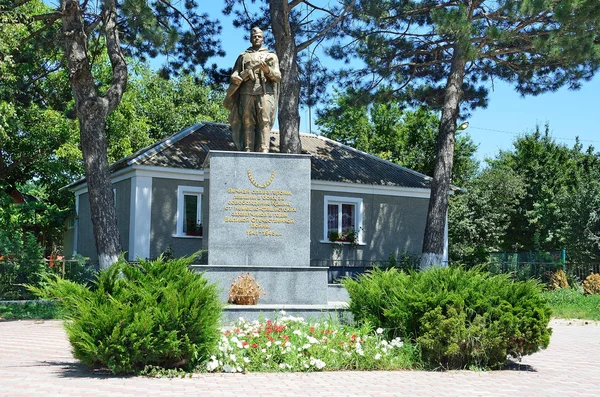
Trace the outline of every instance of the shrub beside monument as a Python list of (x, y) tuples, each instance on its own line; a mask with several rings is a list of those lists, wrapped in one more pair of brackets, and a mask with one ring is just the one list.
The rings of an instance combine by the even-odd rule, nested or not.
[(465, 270), (458, 268), (439, 268), (427, 271), (404, 273), (395, 269), (383, 270), (375, 269), (370, 273), (361, 276), (356, 280), (346, 279), (344, 284), (350, 295), (350, 310), (357, 321), (385, 329), (389, 338), (400, 337), (419, 344), (424, 364), (430, 368), (462, 369), (467, 368), (498, 368), (505, 364), (508, 356), (518, 359), (548, 347), (552, 330), (548, 327), (551, 311), (541, 293), (543, 287), (535, 281), (515, 282), (505, 275), (494, 276), (474, 270)]
[(101, 272), (91, 288), (69, 281), (50, 277), (45, 288), (36, 290), (39, 295), (58, 299), (65, 312), (65, 326), (74, 356), (89, 367), (107, 368), (115, 374), (124, 373), (137, 373), (148, 367), (193, 369), (197, 364), (208, 359), (217, 346), (219, 331), (218, 326), (221, 313), (221, 306), (215, 286), (207, 282), (203, 275), (187, 270), (194, 257), (164, 261), (160, 258), (154, 261), (141, 261), (137, 264), (130, 264), (121, 259), (116, 264)]

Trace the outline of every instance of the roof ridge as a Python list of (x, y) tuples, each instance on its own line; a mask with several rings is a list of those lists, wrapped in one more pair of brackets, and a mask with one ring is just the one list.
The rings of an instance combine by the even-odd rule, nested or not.
[(135, 157), (127, 161), (127, 166), (134, 164), (138, 164), (141, 160), (152, 157), (168, 147), (189, 135), (197, 130), (202, 127), (205, 123), (201, 122), (193, 125), (166, 138)]
[(419, 176), (423, 178), (427, 181), (431, 181), (433, 178), (430, 176), (400, 165), (396, 163), (381, 158), (377, 156), (360, 150), (334, 140), (324, 136), (315, 134), (301, 133), (307, 136), (312, 136), (317, 138), (334, 144), (374, 159), (396, 167), (413, 174)]

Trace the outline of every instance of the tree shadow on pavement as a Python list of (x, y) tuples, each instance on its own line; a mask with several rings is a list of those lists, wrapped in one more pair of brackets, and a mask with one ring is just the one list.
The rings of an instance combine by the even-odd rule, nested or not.
[(524, 364), (510, 360), (508, 360), (501, 369), (503, 370), (521, 371), (528, 372), (538, 372), (535, 368), (530, 365), (526, 364)]
[(124, 379), (132, 377), (132, 376), (115, 375), (107, 369), (91, 369), (80, 362), (60, 361), (42, 361), (37, 365), (42, 366), (55, 367), (57, 376), (63, 378), (79, 378), (102, 379)]

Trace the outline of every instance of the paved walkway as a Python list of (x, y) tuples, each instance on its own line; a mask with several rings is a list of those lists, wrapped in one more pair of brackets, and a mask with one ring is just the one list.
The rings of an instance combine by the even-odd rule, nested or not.
[(12, 321), (0, 322), (0, 396), (164, 396), (187, 395), (216, 396), (369, 396), (570, 396), (600, 396), (600, 326), (596, 323), (571, 322), (564, 320), (554, 320), (551, 325), (554, 329), (549, 349), (525, 358), (511, 370), (487, 372), (456, 371), (442, 372), (408, 371), (386, 372), (328, 372), (304, 374), (196, 374), (190, 379), (159, 379), (139, 377), (114, 377), (89, 371), (71, 357), (69, 344), (59, 321)]

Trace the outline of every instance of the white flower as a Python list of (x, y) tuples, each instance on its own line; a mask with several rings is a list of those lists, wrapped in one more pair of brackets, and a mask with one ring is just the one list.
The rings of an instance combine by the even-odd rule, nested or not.
[(230, 354), (229, 358), (230, 358), (231, 361), (236, 362), (236, 355), (234, 354)]
[(232, 373), (236, 372), (236, 368), (228, 364), (225, 364), (223, 367), (223, 371), (228, 373)]
[(394, 347), (399, 348), (403, 347), (403, 342), (400, 337), (396, 338), (391, 341), (391, 345)]
[(384, 328), (379, 327), (378, 329), (377, 327), (376, 333), (378, 334), (382, 334), (384, 330), (382, 329)]
[(266, 353), (267, 350), (264, 348), (262, 349), (261, 350), (262, 353)]
[(278, 340), (274, 342), (276, 346), (277, 345), (281, 345), (282, 342), (279, 340)]
[(271, 341), (268, 341), (266, 344), (267, 347), (271, 347), (272, 345)]
[(243, 357), (243, 361), (246, 363), (250, 363), (250, 359), (247, 357)]
[(302, 335), (302, 332), (300, 330), (296, 330), (292, 332), (294, 333), (293, 334), (300, 336)]
[(287, 314), (284, 310), (281, 310), (280, 313), (283, 317), (284, 316)]
[(381, 343), (383, 346), (387, 346), (388, 344), (389, 343), (385, 340), (382, 340)]
[(233, 343), (238, 343), (239, 341), (239, 340), (236, 336), (232, 336), (231, 341)]
[(238, 341), (237, 343), (237, 347), (241, 349), (242, 348), (244, 347), (241, 341)]
[(279, 366), (279, 368), (284, 369), (286, 365), (284, 364), (286, 363), (280, 363)]
[(309, 349), (312, 345), (308, 344), (304, 344), (302, 347), (302, 349), (307, 350), (305, 349)]
[(237, 369), (237, 372), (242, 372), (242, 367), (239, 366), (235, 369)]
[(319, 343), (317, 339), (313, 337), (309, 336), (307, 336), (308, 341), (313, 344), (315, 344)]
[(310, 365), (315, 367), (320, 370), (326, 366), (325, 362), (319, 359), (313, 358), (315, 357), (310, 357)]
[(212, 356), (210, 361), (206, 364), (206, 367), (209, 372), (211, 372), (218, 368), (219, 364), (215, 357), (213, 356)]
[(381, 358), (381, 353), (380, 355), (379, 353), (375, 355), (374, 358), (376, 360), (382, 359)]

